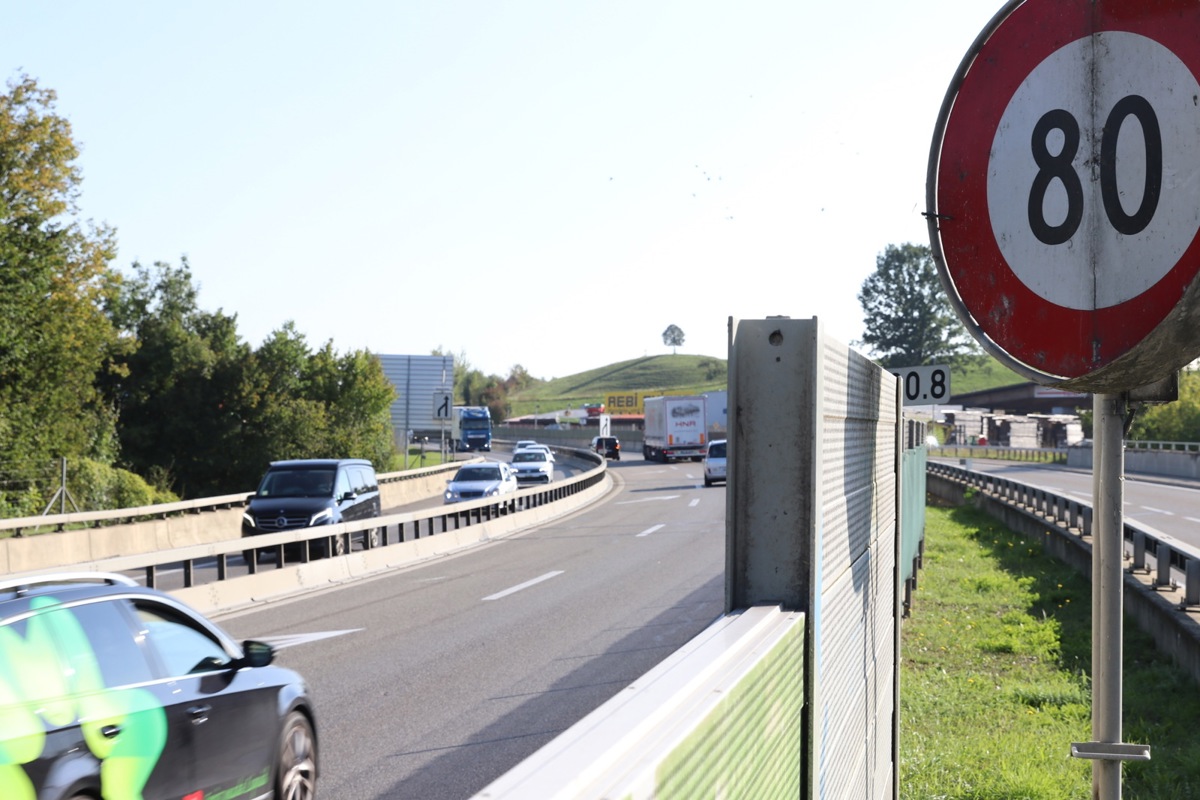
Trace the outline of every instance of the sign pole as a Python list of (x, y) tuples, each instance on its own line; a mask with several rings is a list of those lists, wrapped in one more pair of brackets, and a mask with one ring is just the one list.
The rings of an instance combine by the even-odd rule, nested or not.
[[(1093, 673), (1092, 734), (1095, 742), (1109, 744), (1122, 743), (1123, 617), (1123, 514), (1124, 476), (1122, 395), (1096, 394), (1093, 399), (1094, 438), (1097, 460), (1094, 465), (1093, 484), (1094, 507), (1092, 604), (1093, 614), (1092, 653)], [(1097, 759), (1093, 765), (1093, 797), (1099, 800), (1118, 800), (1121, 796), (1121, 761), (1116, 759)]]
[(1124, 552), (1123, 548), (1124, 454), (1124, 412), (1127, 398), (1125, 394), (1097, 393), (1093, 399), (1093, 480), (1092, 581), (1092, 742), (1071, 744), (1071, 756), (1093, 760), (1091, 796), (1097, 800), (1121, 800), (1121, 762), (1127, 760), (1150, 761), (1149, 745), (1122, 743), (1123, 619)]

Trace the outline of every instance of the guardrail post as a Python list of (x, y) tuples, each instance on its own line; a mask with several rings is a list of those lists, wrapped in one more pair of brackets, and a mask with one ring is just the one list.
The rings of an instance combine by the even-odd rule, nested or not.
[(1170, 576), (1170, 562), (1171, 551), (1169, 546), (1161, 542), (1157, 542), (1155, 550), (1156, 568), (1156, 577), (1154, 583), (1155, 586), (1170, 586), (1171, 581)]
[(1146, 554), (1146, 538), (1144, 532), (1133, 528), (1131, 537), (1133, 546), (1132, 559), (1132, 569), (1140, 571), (1145, 569), (1146, 562), (1145, 558)]
[(1185, 589), (1184, 606), (1191, 606), (1200, 605), (1200, 560), (1192, 558), (1188, 558), (1185, 567)]

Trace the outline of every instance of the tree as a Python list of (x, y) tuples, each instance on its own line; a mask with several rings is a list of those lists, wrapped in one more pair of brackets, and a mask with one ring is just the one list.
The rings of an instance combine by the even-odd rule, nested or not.
[(327, 451), (343, 457), (366, 458), (382, 470), (390, 469), (397, 456), (391, 424), (391, 404), (396, 398), (396, 390), (386, 376), (379, 358), (364, 349), (340, 355), (334, 352), (331, 342), (327, 342), (309, 361), (307, 372), (310, 397), (324, 405), (330, 424), (330, 439)]
[(664, 344), (672, 347), (674, 355), (676, 351), (676, 348), (683, 345), (685, 336), (683, 331), (679, 327), (674, 324), (670, 324), (663, 332), (662, 337)]
[(37, 464), (53, 458), (91, 456), (111, 463), (116, 451), (113, 416), (95, 389), (95, 378), (118, 339), (101, 308), (113, 285), (109, 264), (116, 254), (112, 230), (76, 220), (80, 175), (75, 163), (78, 154), (69, 122), (57, 113), (55, 92), (39, 88), (33, 79), (23, 76), (8, 82), (6, 93), (0, 93), (0, 432), (6, 464)]
[(877, 259), (876, 271), (865, 280), (857, 298), (863, 308), (865, 332), (860, 344), (866, 345), (883, 367), (918, 366), (946, 362), (959, 365), (965, 359), (977, 357), (982, 353), (955, 314), (942, 288), (929, 248), (923, 245), (905, 244), (900, 246), (889, 245)]
[(123, 280), (106, 307), (111, 323), (132, 343), (127, 352), (112, 361), (112, 367), (100, 383), (117, 414), (122, 460), (134, 471), (161, 487), (171, 487), (186, 497), (227, 493), (251, 487), (258, 477), (242, 466), (250, 449), (242, 425), (255, 401), (247, 380), (251, 351), (238, 337), (235, 317), (202, 311), (197, 304), (198, 293), (185, 257), (178, 268), (159, 261), (149, 268), (135, 263), (133, 275)]
[(520, 364), (515, 364), (510, 368), (509, 375), (504, 381), (505, 394), (521, 391), (530, 387), (538, 381)]
[(1127, 439), (1153, 441), (1200, 442), (1200, 373), (1190, 370), (1182, 370), (1179, 379), (1179, 398), (1171, 403), (1149, 405), (1140, 409), (1134, 417)]

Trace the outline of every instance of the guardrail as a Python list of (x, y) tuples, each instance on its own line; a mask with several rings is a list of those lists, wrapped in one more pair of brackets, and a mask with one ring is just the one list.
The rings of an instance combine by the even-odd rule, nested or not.
[(1125, 449), (1130, 450), (1143, 450), (1177, 452), (1200, 453), (1200, 443), (1196, 442), (1153, 441), (1125, 440)]
[[(44, 529), (60, 532), (70, 529), (96, 528), (109, 524), (126, 524), (143, 520), (164, 519), (174, 516), (203, 513), (243, 506), (254, 491), (137, 507), (10, 518), (0, 519), (0, 532), (11, 531), (13, 536), (23, 536), (27, 531)], [(381, 489), (387, 485), (425, 479), (432, 475), (456, 470), (462, 464), (454, 462), (420, 469), (381, 474), (378, 478)]]
[(929, 446), (928, 451), (929, 456), (960, 458), (988, 458), (1037, 463), (1066, 463), (1070, 448), (1032, 448), (1012, 447), (1005, 445), (951, 445)]
[[(393, 514), (366, 520), (258, 535), (251, 539), (231, 538), (167, 550), (156, 550), (108, 557), (71, 565), (75, 568), (111, 572), (143, 572), (146, 585), (163, 589), (160, 579), (165, 568), (180, 571), (183, 590), (190, 589), (210, 583), (218, 583), (247, 575), (257, 575), (312, 563), (311, 551), (313, 542), (324, 541), (331, 552), (351, 553), (351, 542), (360, 531), (379, 530), (379, 536), (374, 543), (370, 537), (362, 537), (364, 550), (369, 551), (422, 540), (507, 518), (512, 518), (591, 490), (605, 479), (606, 462), (590, 451), (572, 450), (569, 455), (594, 466), (578, 476), (535, 487), (523, 488), (513, 495), (462, 502), (430, 510)], [(230, 555), (247, 554), (250, 549), (274, 555), (274, 563), (261, 568), (257, 558), (246, 559), (246, 572), (235, 576), (230, 568)], [(299, 545), (297, 556), (284, 559), (287, 545)], [(47, 571), (34, 570), (26, 573), (13, 573), (14, 578)]]
[[(1169, 653), (1200, 682), (1200, 550), (1141, 523), (1124, 521), (1123, 535), (1127, 564), (1125, 572), (1127, 604), (1143, 628), (1153, 635), (1162, 651)], [(969, 496), (972, 489), (990, 502), (1012, 510), (1015, 514), (1002, 520), (1016, 530), (1029, 530), (1032, 525), (1041, 526), (1043, 534), (1058, 534), (1058, 539), (1045, 545), (1054, 555), (1090, 575), (1093, 508), (1089, 504), (1017, 481), (948, 464), (929, 462), (927, 477), (940, 479), (953, 486), (960, 498)], [(934, 495), (951, 501), (945, 487), (930, 479), (926, 488)]]

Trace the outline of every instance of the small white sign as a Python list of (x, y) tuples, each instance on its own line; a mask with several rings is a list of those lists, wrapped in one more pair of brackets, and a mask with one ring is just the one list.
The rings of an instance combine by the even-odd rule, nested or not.
[(889, 368), (888, 371), (900, 378), (904, 406), (946, 404), (950, 397), (950, 368), (946, 366), (919, 366), (921, 367)]

